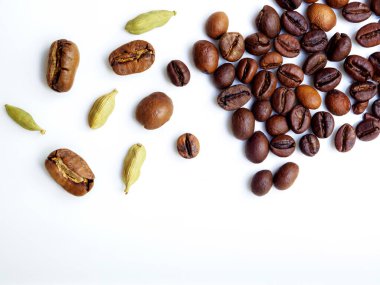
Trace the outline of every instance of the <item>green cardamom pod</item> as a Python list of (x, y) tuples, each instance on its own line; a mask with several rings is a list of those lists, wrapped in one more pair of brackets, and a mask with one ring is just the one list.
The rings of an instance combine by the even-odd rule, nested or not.
[(131, 146), (126, 156), (124, 161), (123, 176), (123, 181), (125, 185), (125, 191), (124, 189), (125, 194), (128, 194), (129, 189), (131, 185), (135, 183), (138, 179), (140, 175), (140, 171), (144, 161), (146, 157), (146, 151), (145, 147), (141, 144), (138, 143)]
[(127, 22), (125, 29), (129, 33), (138, 35), (149, 31), (155, 28), (162, 26), (168, 22), (172, 16), (176, 15), (176, 11), (160, 10), (155, 10), (145, 13), (139, 15), (133, 19)]
[(115, 88), (113, 91), (98, 98), (94, 103), (89, 113), (88, 117), (88, 121), (90, 128), (95, 129), (99, 128), (104, 125), (108, 118), (110, 116), (114, 109), (115, 105), (115, 97), (118, 92)]
[(19, 108), (11, 105), (6, 104), (5, 106), (7, 114), (19, 125), (25, 129), (32, 131), (38, 131), (42, 134), (45, 134), (46, 131), (39, 126), (34, 120), (32, 116), (27, 112), (22, 109)]

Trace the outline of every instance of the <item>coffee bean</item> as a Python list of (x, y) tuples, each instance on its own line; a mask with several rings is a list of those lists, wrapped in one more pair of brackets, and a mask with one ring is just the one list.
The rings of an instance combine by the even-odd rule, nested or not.
[(245, 39), (245, 48), (247, 52), (253, 55), (260, 56), (266, 54), (271, 48), (271, 42), (269, 38), (264, 34), (260, 32), (252, 34)]
[(350, 22), (356, 23), (364, 21), (370, 17), (371, 16), (371, 12), (367, 4), (359, 2), (351, 2), (346, 5), (342, 10), (342, 14), (345, 19)]
[(370, 81), (365, 81), (367, 82), (354, 82), (350, 87), (350, 95), (356, 100), (360, 102), (368, 101), (374, 97), (376, 95), (377, 91), (377, 87), (374, 83)]
[(271, 7), (267, 5), (265, 5), (261, 11), (259, 13), (256, 19), (256, 24), (259, 31), (263, 33), (270, 38), (275, 38), (280, 32), (281, 28), (280, 23), (280, 19), (278, 13)]
[(380, 1), (378, 0), (371, 0), (370, 3), (371, 10), (376, 14), (374, 15), (380, 16)]
[(271, 98), (271, 102), (273, 110), (279, 114), (282, 115), (286, 115), (294, 106), (296, 101), (296, 97), (295, 94), (293, 90), (285, 87), (278, 87), (274, 92)]
[(340, 116), (347, 114), (351, 108), (351, 103), (347, 95), (346, 95), (342, 92), (336, 89), (333, 89), (326, 94), (325, 99), (325, 103), (326, 107), (333, 115)]
[(290, 111), (289, 116), (289, 121), (290, 127), (293, 132), (297, 134), (300, 134), (304, 132), (310, 127), (311, 121), (311, 114), (309, 110), (301, 105), (297, 105)]
[(378, 100), (375, 100), (372, 104), (371, 108), (373, 115), (377, 117), (378, 118), (380, 118), (380, 99), (376, 99)]
[(350, 54), (352, 46), (351, 40), (349, 36), (348, 35), (343, 33), (341, 34), (337, 32), (334, 35), (330, 40), (328, 44), (326, 49), (326, 53), (328, 60), (337, 62), (342, 60), (344, 59)]
[(363, 116), (363, 120), (371, 119), (379, 121), (379, 118), (374, 115), (369, 113), (365, 113)]
[(355, 130), (351, 125), (346, 123), (339, 128), (335, 136), (335, 145), (336, 149), (340, 152), (347, 152), (351, 150), (354, 146), (356, 141), (356, 137)]
[(184, 158), (189, 159), (196, 157), (199, 153), (200, 149), (200, 145), (198, 140), (197, 137), (190, 133), (185, 133), (180, 136), (177, 141), (177, 150), (180, 155)]
[(210, 74), (214, 73), (218, 66), (219, 56), (218, 50), (217, 49), (214, 44), (208, 41), (204, 40), (200, 40), (195, 43), (193, 47), (193, 57), (195, 65), (199, 70), (205, 73)]
[(304, 74), (301, 68), (298, 66), (294, 64), (285, 64), (278, 68), (277, 73), (278, 80), (285, 86), (291, 88), (297, 87), (298, 86), (302, 83), (304, 78)]
[(307, 156), (313, 157), (315, 155), (319, 152), (320, 146), (320, 145), (318, 137), (313, 134), (306, 134), (301, 138), (299, 143), (301, 152)]
[(323, 51), (326, 49), (328, 42), (327, 36), (325, 32), (321, 30), (317, 29), (319, 30), (312, 30), (304, 34), (304, 35), (301, 40), (301, 45), (304, 50), (309, 53), (314, 53)]
[(261, 57), (260, 61), (259, 62), (260, 67), (265, 70), (271, 69), (275, 69), (282, 65), (283, 61), (283, 58), (281, 54), (273, 51), (274, 52), (269, 52)]
[(345, 6), (349, 1), (350, 0), (326, 0), (326, 4), (331, 7), (337, 9), (339, 9)]
[(370, 101), (365, 101), (363, 102), (357, 102), (352, 105), (352, 110), (354, 114), (359, 115), (357, 114), (361, 114), (367, 109), (369, 102)]
[(296, 146), (296, 144), (294, 140), (291, 136), (283, 134), (275, 137), (271, 140), (270, 145), (270, 149), (272, 153), (280, 157), (287, 157), (291, 155), (295, 150)]
[(302, 1), (303, 0), (276, 0), (277, 4), (282, 8), (286, 10), (294, 10), (298, 8), (301, 5)]
[(184, 86), (188, 84), (190, 80), (190, 72), (186, 64), (179, 60), (172, 60), (167, 66), (167, 72), (170, 79), (172, 83), (176, 86)]
[(378, 82), (380, 82), (380, 52), (374, 52), (369, 56), (369, 60), (373, 67), (374, 71), (374, 73), (372, 79)]
[(259, 163), (263, 162), (266, 158), (269, 152), (269, 143), (267, 138), (264, 134), (264, 133), (260, 131), (256, 131), (247, 141), (245, 147), (245, 152), (246, 156), (251, 162), (255, 163)]
[(249, 110), (245, 108), (239, 108), (233, 113), (232, 118), (232, 131), (235, 137), (241, 140), (245, 140), (251, 137), (254, 131), (255, 123), (255, 119), (253, 113)]
[(323, 92), (327, 92), (332, 90), (339, 85), (340, 81), (341, 81), (342, 75), (340, 71), (334, 68), (324, 68), (315, 73), (314, 80), (314, 85), (318, 90)]
[(219, 43), (219, 49), (222, 57), (228, 61), (233, 62), (239, 60), (242, 56), (245, 50), (244, 38), (243, 37), (240, 33), (234, 32), (227, 32), (220, 38)]
[(231, 86), (224, 90), (219, 94), (217, 98), (217, 102), (222, 109), (229, 111), (236, 110), (243, 106), (250, 100), (252, 96), (251, 92), (248, 87), (242, 84), (238, 84), (238, 85)]
[(273, 178), (274, 185), (277, 189), (281, 190), (285, 190), (291, 187), (294, 183), (297, 177), (299, 172), (299, 168), (298, 165), (292, 162), (288, 162), (281, 166), (275, 174)]
[(216, 69), (213, 75), (215, 84), (218, 88), (223, 89), (227, 88), (227, 87), (231, 86), (235, 78), (235, 68), (233, 64), (229, 63), (224, 63)]
[(236, 69), (236, 75), (239, 80), (243, 83), (247, 84), (251, 82), (258, 69), (258, 65), (256, 61), (254, 59), (248, 58), (244, 58), (239, 61), (239, 62)]
[(365, 141), (370, 141), (376, 139), (380, 133), (380, 124), (379, 120), (373, 119), (368, 119), (361, 121), (356, 127), (356, 135), (360, 140)]
[(310, 22), (312, 30), (313, 29), (320, 29), (326, 32), (330, 31), (336, 24), (336, 16), (333, 10), (328, 6), (324, 4), (315, 3), (315, 4), (310, 5), (307, 9), (307, 16)]
[(312, 87), (308, 85), (301, 85), (296, 88), (296, 92), (295, 93), (298, 100), (305, 108), (312, 109), (318, 109), (322, 103), (322, 99), (320, 95), (317, 90), (316, 90)]
[(273, 115), (273, 116), (266, 120), (265, 125), (267, 133), (272, 136), (277, 136), (283, 134), (284, 134), (289, 131), (289, 127), (285, 116), (279, 115)]
[(308, 30), (309, 28), (308, 21), (299, 13), (295, 11), (286, 11), (282, 14), (281, 19), (281, 24), (285, 31), (294, 36), (301, 36), (305, 34)]
[(328, 112), (322, 111), (321, 111), (314, 114), (311, 121), (311, 127), (313, 132), (317, 137), (322, 138), (327, 138), (332, 134), (335, 125), (333, 116)]
[(325, 67), (327, 63), (327, 59), (326, 55), (322, 52), (317, 52), (319, 53), (315, 53), (308, 56), (303, 65), (303, 70), (306, 75), (312, 75)]
[(283, 56), (290, 58), (291, 58), (295, 57), (299, 55), (301, 49), (299, 41), (294, 36), (287, 34), (282, 34), (275, 38), (274, 42), (274, 46), (277, 51), (278, 52)]
[(344, 63), (344, 68), (347, 74), (357, 81), (362, 82), (366, 81), (372, 78), (374, 73), (374, 71), (373, 67), (369, 61), (363, 57), (358, 55), (351, 55), (346, 58), (346, 59)]
[(277, 85), (277, 81), (276, 77), (272, 72), (264, 70), (261, 71), (257, 73), (252, 81), (252, 93), (255, 98), (259, 100), (267, 100), (270, 98), (274, 91)]
[(271, 104), (268, 100), (257, 100), (253, 103), (252, 108), (252, 112), (256, 120), (260, 122), (264, 122), (270, 117), (272, 113), (272, 109)]
[(206, 24), (206, 34), (213, 39), (218, 39), (224, 34), (227, 32), (229, 24), (229, 20), (227, 15), (224, 12), (220, 11), (212, 14), (208, 17)]
[(380, 44), (380, 23), (370, 23), (366, 25), (359, 29), (356, 35), (356, 39), (359, 44), (364, 47), (372, 47), (376, 46)]
[(256, 173), (253, 177), (251, 181), (251, 189), (254, 194), (258, 196), (262, 196), (268, 193), (271, 188), (273, 184), (273, 179), (272, 172), (269, 170), (261, 170)]

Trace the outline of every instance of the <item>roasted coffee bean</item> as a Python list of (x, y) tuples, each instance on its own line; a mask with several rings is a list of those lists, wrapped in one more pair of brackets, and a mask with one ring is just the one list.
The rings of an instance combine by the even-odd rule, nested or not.
[(364, 21), (370, 17), (371, 13), (370, 9), (367, 4), (359, 2), (351, 2), (346, 5), (342, 10), (342, 14), (345, 19), (350, 22), (356, 23)]
[(227, 32), (229, 24), (229, 20), (227, 15), (224, 12), (220, 11), (212, 14), (208, 17), (206, 24), (206, 34), (213, 39), (218, 39), (224, 34)]
[(207, 74), (211, 74), (218, 68), (219, 54), (218, 50), (215, 46), (215, 45), (208, 41), (204, 40), (200, 40), (195, 43), (193, 47), (193, 57), (195, 65), (199, 70)]
[(310, 5), (307, 9), (307, 16), (310, 22), (311, 28), (314, 29), (320, 29), (326, 32), (330, 31), (336, 24), (336, 16), (333, 10), (328, 6), (324, 4), (315, 3), (315, 4)]
[(127, 75), (135, 73), (139, 73), (144, 71), (151, 67), (155, 60), (155, 51), (152, 45), (146, 41), (140, 40), (135, 40), (121, 46), (112, 52), (109, 57), (109, 62), (114, 72), (119, 75)]
[(355, 82), (351, 85), (349, 90), (351, 97), (352, 97), (357, 101), (361, 102), (368, 101), (374, 97), (376, 95), (377, 91), (377, 85), (370, 81), (365, 81), (367, 82)]
[(354, 114), (359, 115), (357, 114), (362, 114), (367, 109), (369, 102), (370, 101), (365, 101), (363, 102), (357, 102), (352, 105), (352, 110)]
[(369, 60), (373, 67), (374, 71), (374, 73), (372, 79), (378, 82), (380, 82), (380, 52), (374, 52), (376, 53), (372, 53), (369, 57)]
[(326, 34), (324, 31), (317, 29), (319, 30), (312, 30), (304, 34), (304, 35), (301, 40), (301, 45), (304, 50), (309, 53), (314, 53), (324, 51), (326, 48), (328, 43), (328, 39)]
[(275, 38), (274, 42), (274, 46), (277, 51), (278, 52), (283, 56), (290, 58), (292, 58), (298, 56), (300, 52), (301, 48), (299, 41), (294, 36), (287, 34), (282, 34)]
[(270, 98), (274, 91), (277, 85), (277, 79), (275, 75), (271, 72), (269, 71), (263, 70), (259, 72), (258, 72), (252, 81), (252, 93), (255, 98), (259, 100), (267, 100)]
[(275, 187), (279, 190), (285, 190), (291, 187), (294, 183), (297, 177), (299, 172), (299, 168), (298, 165), (292, 162), (288, 162), (281, 166), (275, 174), (273, 178), (273, 182)]
[(72, 151), (68, 149), (58, 149), (49, 154), (49, 155), (45, 161), (45, 166), (52, 178), (68, 192), (76, 196), (82, 196), (89, 192), (92, 188), (94, 184), (95, 177), (92, 171), (84, 159), (77, 154)]
[(289, 127), (285, 116), (279, 115), (273, 115), (273, 116), (266, 120), (265, 125), (266, 130), (269, 135), (273, 136), (277, 136), (281, 134), (284, 134), (289, 131)]
[(311, 121), (311, 127), (313, 132), (317, 137), (322, 138), (328, 138), (332, 133), (334, 129), (335, 124), (333, 116), (328, 112), (322, 111), (321, 111), (314, 114)]
[(297, 134), (300, 134), (304, 132), (310, 127), (311, 121), (311, 114), (309, 110), (301, 105), (297, 105), (290, 111), (289, 116), (289, 121), (290, 127), (293, 132)]
[(308, 4), (318, 2), (318, 0), (304, 0), (305, 3), (310, 3)]
[(243, 37), (240, 33), (234, 32), (227, 32), (220, 38), (219, 43), (219, 48), (221, 56), (228, 61), (233, 62), (239, 60), (242, 56), (245, 50), (244, 38)]
[(372, 119), (379, 121), (379, 118), (374, 115), (369, 113), (365, 113), (363, 116), (363, 120)]
[(380, 133), (380, 121), (375, 119), (368, 119), (361, 121), (356, 127), (356, 135), (360, 140), (365, 141), (370, 141), (376, 139)]
[(167, 72), (170, 79), (172, 83), (176, 86), (184, 86), (188, 84), (190, 80), (190, 72), (186, 64), (179, 60), (173, 60), (168, 64), (167, 68)]
[(368, 60), (361, 56), (357, 55), (351, 55), (346, 58), (346, 59), (344, 63), (344, 68), (347, 74), (351, 76), (354, 80), (361, 82), (367, 81), (367, 80), (371, 79), (374, 73), (374, 70), (372, 65)]
[(312, 75), (325, 67), (327, 63), (327, 59), (326, 55), (322, 52), (317, 52), (319, 53), (315, 53), (308, 56), (303, 65), (303, 70), (306, 75)]
[(296, 88), (296, 89), (295, 93), (298, 100), (305, 108), (312, 109), (318, 109), (322, 103), (322, 99), (320, 95), (317, 90), (312, 87), (308, 85), (301, 85)]
[(296, 146), (296, 142), (295, 141), (291, 136), (283, 134), (284, 135), (279, 135), (273, 138), (270, 143), (270, 150), (276, 155), (280, 157), (287, 157), (291, 155), (295, 150)]
[(280, 22), (280, 18), (277, 12), (271, 7), (267, 5), (265, 5), (261, 11), (259, 13), (256, 19), (256, 24), (259, 31), (263, 33), (270, 38), (274, 38), (280, 33), (281, 27)]
[(349, 36), (348, 35), (343, 33), (341, 34), (337, 32), (334, 35), (330, 40), (328, 44), (326, 49), (326, 53), (328, 60), (337, 62), (342, 60), (344, 59), (350, 54), (352, 46), (351, 40)]
[(380, 23), (370, 23), (366, 25), (359, 29), (356, 35), (356, 39), (359, 44), (364, 47), (372, 47), (376, 46), (380, 44)]
[(295, 94), (293, 90), (285, 87), (278, 87), (274, 92), (271, 98), (271, 102), (273, 110), (279, 114), (282, 115), (286, 115), (294, 106), (296, 101), (296, 97)]
[(252, 96), (251, 92), (248, 87), (242, 84), (238, 84), (238, 85), (231, 86), (224, 90), (219, 94), (217, 98), (217, 102), (222, 109), (229, 111), (236, 110), (243, 106), (250, 100)]
[(213, 75), (215, 84), (218, 88), (223, 89), (227, 88), (227, 87), (231, 86), (235, 78), (235, 68), (233, 64), (229, 63), (224, 63), (216, 69)]
[(70, 90), (73, 84), (80, 57), (78, 49), (75, 43), (64, 39), (62, 39), (52, 43), (49, 51), (47, 71), (46, 75), (47, 83), (49, 87), (58, 92), (66, 92)]
[(308, 30), (309, 28), (308, 21), (299, 13), (295, 11), (286, 11), (282, 14), (281, 19), (281, 23), (283, 28), (290, 34), (294, 36), (301, 36), (305, 34)]
[(373, 115), (377, 117), (378, 118), (380, 118), (380, 99), (376, 99), (378, 100), (375, 100), (372, 104), (371, 108)]
[(275, 69), (282, 65), (283, 61), (283, 58), (281, 54), (273, 51), (274, 52), (269, 52), (261, 57), (260, 61), (259, 62), (260, 67), (265, 70), (271, 69)]
[(235, 137), (241, 140), (245, 140), (251, 137), (254, 131), (255, 123), (255, 119), (253, 113), (249, 110), (245, 108), (239, 108), (233, 113), (232, 118), (232, 131)]
[(198, 140), (197, 137), (190, 133), (185, 133), (178, 138), (177, 143), (177, 150), (180, 155), (184, 158), (189, 159), (196, 157), (199, 153), (200, 149), (200, 145)]
[(256, 131), (247, 141), (245, 147), (245, 152), (246, 156), (251, 162), (255, 163), (259, 163), (263, 162), (266, 158), (269, 152), (269, 142), (267, 138), (264, 133), (260, 131)]
[(286, 10), (294, 10), (298, 8), (301, 5), (302, 1), (303, 0), (276, 0), (277, 4), (282, 8)]
[(380, 16), (380, 1), (378, 0), (371, 0), (370, 3), (371, 10), (376, 14), (374, 15)]
[(264, 34), (260, 32), (259, 32), (248, 36), (245, 40), (245, 48), (247, 52), (253, 55), (260, 56), (266, 54), (271, 48), (271, 40)]
[(258, 69), (258, 65), (256, 61), (254, 59), (248, 58), (244, 58), (239, 61), (239, 62), (236, 69), (236, 77), (243, 83), (247, 84), (251, 82)]
[(319, 140), (318, 137), (313, 134), (305, 134), (300, 140), (299, 144), (301, 152), (307, 156), (313, 157), (315, 155), (319, 152), (320, 146)]
[(340, 81), (341, 81), (342, 75), (340, 71), (334, 68), (324, 68), (315, 73), (314, 80), (314, 86), (319, 90), (323, 92), (327, 92), (332, 90), (339, 85)]
[(356, 141), (356, 137), (355, 130), (351, 125), (346, 123), (339, 128), (335, 136), (335, 145), (336, 149), (340, 152), (347, 152), (351, 150), (354, 146)]
[(351, 108), (351, 103), (347, 95), (346, 95), (342, 92), (336, 89), (333, 89), (326, 94), (325, 99), (325, 103), (326, 107), (333, 115), (340, 116), (347, 114)]
[(252, 108), (252, 112), (256, 120), (260, 122), (264, 122), (271, 116), (272, 112), (272, 107), (270, 101), (266, 100), (257, 100), (253, 103)]
[(337, 9), (339, 9), (345, 6), (349, 1), (350, 0), (326, 0), (326, 4), (331, 7)]
[(273, 184), (273, 179), (272, 172), (269, 170), (261, 170), (256, 173), (253, 177), (251, 181), (251, 190), (254, 194), (258, 196), (262, 196), (268, 193), (271, 188)]
[(291, 88), (297, 87), (298, 86), (302, 83), (304, 78), (304, 74), (301, 68), (298, 66), (294, 64), (285, 64), (278, 68), (277, 73), (278, 80), (285, 86)]

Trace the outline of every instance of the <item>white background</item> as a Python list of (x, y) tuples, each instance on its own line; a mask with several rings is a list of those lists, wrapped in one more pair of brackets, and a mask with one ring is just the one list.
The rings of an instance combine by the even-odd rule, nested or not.
[[(244, 143), (232, 137), (229, 125), (231, 114), (221, 109), (215, 102), (218, 91), (214, 88), (210, 77), (199, 72), (194, 66), (191, 55), (192, 46), (195, 41), (206, 38), (203, 24), (212, 12), (220, 10), (227, 12), (230, 20), (230, 31), (238, 31), (247, 36), (257, 30), (253, 21), (265, 2), (279, 9), (273, 1), (176, 1), (172, 0), (116, 1), (20, 1), (0, 0), (0, 70), (1, 86), (0, 105), (11, 104), (26, 109), (47, 132), (45, 136), (22, 129), (9, 119), (4, 108), (0, 113), (0, 284), (321, 284), (380, 284), (380, 196), (379, 181), (380, 140), (365, 143), (358, 141), (351, 153), (341, 154), (335, 150), (332, 137), (321, 141), (321, 151), (313, 158), (306, 157), (298, 150), (289, 158), (278, 158), (271, 154), (261, 165), (252, 164), (244, 157)], [(52, 180), (44, 167), (44, 160), (51, 151), (63, 147), (72, 149), (86, 160), (96, 175), (95, 186), (84, 198), (71, 196)], [(73, 89), (67, 93), (56, 93), (48, 88), (45, 78), (47, 53), (51, 42), (63, 38), (72, 40), (79, 46), (81, 58)], [(122, 77), (114, 74), (108, 63), (108, 54), (121, 45), (135, 39), (148, 40), (156, 48), (156, 62), (144, 73)], [(155, 91), (166, 92), (174, 101), (174, 113), (170, 121), (160, 129), (147, 132), (133, 117), (139, 100)], [(275, 169), (289, 160), (299, 163), (300, 173), (295, 185), (287, 191), (271, 190), (265, 197), (256, 197), (250, 192), (249, 185), (252, 175), (260, 169)], [(177, 15), (165, 26), (139, 36), (130, 35), (124, 31), (125, 22), (141, 13), (155, 9), (177, 10)], [(122, 162), (129, 147), (136, 142), (143, 142), (148, 152), (140, 179), (125, 197), (121, 174)], [(87, 114), (94, 100), (114, 88), (118, 88), (115, 111), (102, 129), (92, 130), (87, 126)], [(173, 59), (180, 59), (189, 65), (192, 75), (189, 86), (181, 88), (173, 86), (166, 75), (166, 64)], [(199, 138), (201, 145), (200, 155), (192, 160), (184, 160), (176, 152), (176, 138), (184, 132), (191, 132)], [(364, 23), (352, 24), (345, 21), (337, 10), (339, 24), (329, 34), (330, 38), (336, 30), (351, 35), (354, 43), (353, 53), (367, 56), (379, 48), (362, 49), (355, 43), (354, 34)], [(336, 127), (346, 122), (355, 125), (362, 117), (351, 114), (336, 119)], [(350, 81), (346, 77), (338, 87), (346, 92)], [(285, 61), (303, 63), (303, 56)], [(307, 4), (303, 4), (298, 11), (304, 11)], [(379, 20), (374, 15), (367, 22)], [(328, 64), (342, 68), (343, 64)], [(262, 123), (257, 123), (257, 129), (262, 129)]]

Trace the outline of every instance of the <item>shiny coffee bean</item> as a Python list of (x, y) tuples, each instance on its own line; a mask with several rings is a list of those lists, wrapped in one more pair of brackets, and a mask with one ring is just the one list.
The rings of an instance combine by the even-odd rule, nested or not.
[(258, 66), (257, 62), (254, 59), (250, 58), (244, 58), (239, 61), (239, 62), (236, 68), (236, 77), (243, 83), (247, 84), (251, 82), (257, 72)]
[(310, 127), (311, 121), (311, 115), (310, 110), (306, 108), (301, 105), (297, 105), (290, 111), (289, 116), (289, 121), (290, 127), (293, 132), (297, 134), (300, 134), (304, 132)]
[(293, 58), (298, 56), (300, 52), (301, 48), (300, 44), (297, 38), (291, 35), (287, 34), (282, 34), (278, 36), (277, 36), (274, 41), (274, 46), (277, 52), (279, 52), (282, 56), (290, 58)]
[(253, 113), (249, 110), (245, 108), (239, 108), (233, 113), (232, 118), (232, 131), (235, 137), (241, 140), (246, 140), (251, 137), (254, 131), (255, 125), (255, 119)]
[(358, 138), (359, 139), (363, 141), (370, 141), (375, 139), (379, 136), (380, 132), (380, 121), (375, 119), (365, 119), (358, 124), (355, 131)]
[(347, 114), (351, 108), (351, 103), (347, 95), (346, 95), (342, 92), (336, 89), (333, 89), (326, 94), (325, 99), (325, 103), (326, 107), (333, 115), (340, 116)]
[(284, 135), (279, 135), (273, 138), (270, 143), (270, 149), (272, 153), (280, 157), (287, 157), (291, 155), (295, 150), (296, 146), (296, 142), (295, 141), (291, 136), (283, 134)]
[(289, 131), (289, 128), (286, 117), (281, 115), (273, 115), (273, 116), (267, 119), (265, 123), (265, 127), (268, 134), (272, 136), (277, 136), (283, 134), (284, 134)]
[(286, 11), (282, 14), (281, 19), (281, 24), (285, 31), (294, 36), (301, 36), (305, 34), (308, 31), (309, 27), (308, 21), (299, 13), (295, 11)]
[(352, 109), (353, 113), (357, 115), (361, 114), (366, 111), (367, 107), (368, 107), (369, 101), (365, 101), (363, 102), (357, 102), (352, 105)]
[(319, 138), (328, 138), (332, 133), (334, 129), (335, 124), (333, 116), (328, 112), (322, 111), (321, 111), (314, 114), (311, 121), (311, 127), (314, 134)]
[(291, 187), (294, 183), (299, 173), (299, 166), (296, 164), (292, 162), (288, 162), (281, 166), (275, 174), (273, 178), (273, 182), (275, 187), (279, 190), (285, 190)]
[(318, 137), (313, 134), (305, 134), (300, 140), (299, 144), (301, 152), (307, 156), (313, 157), (315, 155), (319, 152), (320, 146), (319, 140)]
[(328, 60), (337, 62), (342, 60), (344, 59), (350, 54), (352, 46), (351, 40), (349, 36), (348, 35), (343, 33), (341, 34), (337, 32), (334, 35), (330, 40), (328, 44), (326, 49), (326, 53)]
[(365, 81), (367, 82), (355, 82), (351, 85), (349, 90), (351, 97), (360, 102), (368, 101), (373, 98), (376, 95), (377, 91), (377, 85), (370, 81)]
[(314, 53), (324, 51), (326, 48), (328, 43), (328, 39), (326, 34), (324, 31), (317, 29), (319, 30), (312, 30), (304, 34), (304, 35), (301, 40), (301, 46), (306, 52), (310, 53)]
[(298, 86), (302, 83), (304, 78), (304, 74), (301, 68), (298, 66), (294, 64), (285, 64), (278, 68), (277, 73), (278, 80), (285, 86), (290, 88), (294, 88)]
[(242, 57), (245, 50), (244, 38), (243, 37), (240, 33), (234, 32), (227, 32), (220, 38), (219, 43), (219, 48), (221, 56), (226, 60), (232, 62), (234, 62), (238, 60)]
[(271, 40), (264, 34), (260, 32), (247, 36), (245, 40), (245, 48), (247, 52), (253, 55), (260, 56), (266, 54), (271, 48)]
[(286, 115), (294, 107), (296, 100), (296, 96), (293, 90), (285, 87), (278, 87), (274, 92), (271, 98), (271, 104), (274, 111), (281, 115)]
[(172, 60), (167, 66), (167, 72), (169, 77), (171, 81), (174, 85), (179, 87), (187, 85), (189, 83), (191, 75), (189, 70), (185, 63), (179, 60)]
[(356, 39), (359, 44), (364, 47), (372, 47), (376, 46), (380, 44), (380, 23), (370, 23), (366, 25), (359, 29), (356, 35)]
[(217, 69), (218, 65), (219, 58), (219, 54), (218, 50), (213, 43), (210, 42), (205, 40), (200, 40), (195, 43), (193, 47), (193, 58), (195, 65), (200, 71), (205, 73), (208, 74), (212, 74)]
[(346, 123), (339, 128), (335, 136), (335, 145), (336, 149), (340, 152), (347, 152), (351, 150), (354, 146), (356, 141), (356, 137), (355, 130), (351, 125)]
[(370, 17), (371, 13), (370, 9), (367, 4), (359, 2), (351, 2), (346, 5), (342, 10), (342, 14), (345, 19), (350, 22), (356, 23), (364, 21)]
[(372, 64), (369, 61), (363, 57), (358, 55), (351, 55), (346, 58), (346, 59), (344, 63), (344, 69), (348, 75), (352, 77), (355, 80), (361, 82), (367, 81), (373, 77), (374, 71)]
[(253, 104), (251, 109), (256, 121), (263, 122), (264, 122), (271, 116), (272, 112), (272, 107), (270, 101), (266, 100), (256, 100)]
[(273, 51), (274, 52), (269, 52), (261, 57), (260, 61), (259, 62), (260, 67), (265, 70), (271, 69), (275, 69), (282, 65), (283, 61), (283, 58), (281, 54)]
[(198, 140), (197, 137), (190, 133), (186, 133), (182, 135), (177, 139), (177, 150), (180, 156), (184, 158), (189, 159), (196, 157), (199, 153), (200, 149), (200, 145)]
[(224, 89), (231, 86), (235, 78), (235, 68), (233, 64), (229, 63), (224, 63), (216, 69), (213, 75), (214, 80), (214, 84), (220, 89)]
[(342, 75), (340, 71), (334, 68), (326, 68), (319, 70), (314, 76), (314, 85), (316, 89), (323, 92), (327, 92), (332, 90), (339, 85), (340, 81), (341, 81)]
[(380, 82), (380, 52), (375, 52), (370, 55), (368, 60), (369, 60), (373, 67), (374, 71), (374, 73), (372, 79), (378, 82)]
[(231, 86), (224, 90), (218, 95), (217, 100), (218, 105), (225, 110), (229, 111), (236, 110), (240, 108), (246, 104), (251, 98), (252, 96), (251, 92), (248, 87), (242, 84), (238, 84), (238, 85)]
[(251, 190), (254, 194), (258, 196), (262, 196), (268, 193), (272, 187), (273, 183), (273, 176), (271, 171), (269, 170), (261, 170), (256, 173), (253, 177), (251, 181)]
[(327, 58), (325, 54), (326, 53), (320, 52), (316, 53), (314, 53), (308, 56), (304, 63), (302, 68), (305, 74), (308, 75), (312, 75), (316, 73), (318, 71), (324, 68), (326, 68), (325, 67), (327, 63)]
[(206, 34), (213, 39), (218, 39), (224, 34), (227, 32), (229, 24), (229, 20), (227, 14), (221, 11), (219, 11), (214, 13), (209, 16), (206, 22)]
[(277, 85), (277, 79), (275, 75), (271, 72), (269, 71), (263, 70), (257, 73), (252, 81), (252, 93), (255, 98), (259, 100), (269, 100), (269, 99), (273, 93)]
[(267, 5), (265, 5), (261, 11), (259, 13), (256, 19), (256, 24), (259, 31), (263, 33), (270, 38), (274, 38), (280, 33), (281, 27), (280, 22), (280, 18), (277, 12), (271, 7)]
[(307, 16), (310, 22), (311, 28), (314, 29), (320, 29), (326, 32), (330, 31), (336, 24), (337, 19), (335, 13), (328, 5), (316, 3), (311, 5), (307, 8)]
[(245, 154), (248, 159), (249, 160), (254, 163), (260, 163), (264, 161), (268, 155), (269, 151), (269, 142), (267, 138), (264, 133), (260, 131), (256, 131), (247, 141), (245, 147)]
[(378, 99), (373, 102), (371, 107), (372, 113), (374, 116), (380, 119), (380, 99)]
[(282, 8), (286, 10), (294, 10), (298, 8), (301, 5), (302, 1), (303, 0), (276, 0), (277, 4)]
[(370, 0), (370, 4), (371, 10), (376, 14), (374, 15), (380, 16), (380, 1), (378, 0)]
[(320, 95), (317, 90), (312, 87), (308, 85), (300, 85), (295, 89), (296, 96), (298, 100), (305, 108), (310, 109), (318, 109), (322, 103), (322, 99)]

